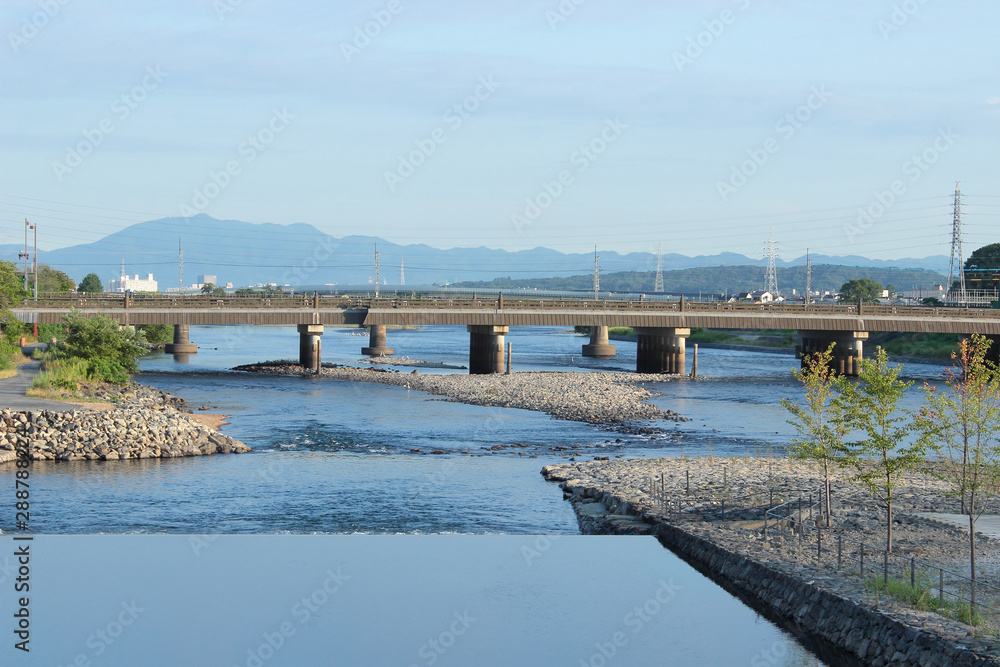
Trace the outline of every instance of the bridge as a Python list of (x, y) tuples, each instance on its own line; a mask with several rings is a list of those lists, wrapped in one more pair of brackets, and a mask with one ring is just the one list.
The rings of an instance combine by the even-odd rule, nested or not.
[(798, 331), (796, 350), (800, 356), (823, 350), (835, 342), (833, 367), (840, 373), (856, 376), (869, 332), (949, 333), (962, 336), (978, 333), (992, 338), (991, 354), (995, 361), (1000, 343), (1000, 309), (976, 308), (777, 304), (675, 301), (505, 298), (394, 297), (375, 299), (313, 294), (274, 297), (123, 295), (47, 295), (11, 310), (26, 323), (54, 324), (73, 310), (84, 316), (106, 315), (125, 325), (173, 324), (175, 338), (166, 351), (179, 354), (195, 353), (198, 347), (189, 340), (190, 325), (295, 325), (300, 335), (299, 361), (306, 367), (317, 367), (320, 362), (320, 339), (326, 326), (363, 325), (370, 328), (369, 345), (362, 348), (362, 355), (392, 355), (387, 339), (387, 326), (465, 325), (470, 335), (470, 373), (503, 373), (505, 337), (512, 326), (585, 326), (591, 329), (591, 341), (582, 347), (584, 356), (601, 357), (614, 356), (615, 350), (608, 337), (608, 327), (634, 327), (637, 339), (637, 372), (683, 374), (685, 367), (685, 341), (693, 327), (748, 330), (787, 329)]

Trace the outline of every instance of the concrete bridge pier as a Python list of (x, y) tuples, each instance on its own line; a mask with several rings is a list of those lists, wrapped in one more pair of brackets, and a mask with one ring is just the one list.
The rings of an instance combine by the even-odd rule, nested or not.
[(386, 325), (378, 325), (374, 324), (370, 326), (370, 337), (369, 346), (362, 348), (362, 354), (368, 356), (391, 356), (394, 349), (387, 346), (387, 340)]
[(299, 363), (304, 367), (310, 369), (316, 368), (320, 357), (320, 339), (324, 332), (324, 326), (316, 324), (298, 324), (297, 329), (300, 336), (299, 355)]
[(684, 374), (686, 361), (685, 354), (685, 340), (690, 334), (690, 328), (652, 327), (636, 327), (634, 330), (637, 337), (637, 363), (636, 372), (642, 373)]
[(586, 357), (611, 357), (615, 356), (615, 347), (609, 343), (609, 331), (607, 326), (591, 326), (590, 343), (582, 346), (582, 354)]
[(868, 332), (842, 331), (822, 331), (800, 330), (797, 335), (796, 350), (796, 355), (800, 360), (803, 368), (805, 367), (808, 357), (817, 352), (824, 352), (831, 343), (835, 343), (831, 363), (831, 368), (840, 375), (857, 376), (861, 369), (860, 361), (863, 357), (863, 341), (868, 340)]
[(477, 325), (468, 325), (467, 329), (470, 335), (469, 374), (492, 374), (504, 372), (505, 335), (509, 333), (509, 326)]
[(166, 344), (164, 349), (166, 353), (179, 354), (192, 354), (197, 353), (197, 345), (190, 342), (189, 337), (189, 325), (185, 324), (175, 324), (174, 328), (173, 343)]

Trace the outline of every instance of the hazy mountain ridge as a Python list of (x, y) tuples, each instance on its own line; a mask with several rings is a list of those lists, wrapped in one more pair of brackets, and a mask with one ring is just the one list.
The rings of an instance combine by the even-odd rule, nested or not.
[[(305, 222), (287, 225), (221, 220), (202, 215), (191, 218), (168, 218), (135, 224), (92, 243), (39, 252), (39, 261), (66, 272), (77, 281), (93, 270), (105, 283), (119, 275), (122, 258), (128, 275), (153, 273), (162, 289), (178, 285), (178, 242), (184, 248), (184, 284), (191, 285), (203, 274), (216, 275), (220, 284), (230, 282), (237, 286), (273, 282), (284, 285), (365, 284), (375, 273), (374, 249), (377, 243), (380, 254), (380, 277), (391, 286), (399, 285), (401, 259), (405, 265), (405, 278), (408, 285), (487, 281), (507, 275), (515, 279), (559, 277), (593, 273), (594, 257), (589, 253), (562, 253), (544, 246), (515, 252), (484, 247), (440, 249), (423, 244), (400, 245), (376, 237), (355, 235), (333, 238)], [(813, 254), (813, 263), (886, 269), (896, 267), (947, 272), (948, 258), (940, 255), (920, 259), (874, 260), (859, 256), (835, 257)], [(764, 266), (765, 260), (728, 252), (690, 257), (671, 252), (663, 255), (664, 272), (705, 267)], [(598, 249), (603, 273), (656, 271), (656, 254), (637, 252), (624, 254)], [(0, 259), (16, 262), (23, 245), (0, 245)], [(804, 266), (805, 257), (776, 262), (779, 267)]]

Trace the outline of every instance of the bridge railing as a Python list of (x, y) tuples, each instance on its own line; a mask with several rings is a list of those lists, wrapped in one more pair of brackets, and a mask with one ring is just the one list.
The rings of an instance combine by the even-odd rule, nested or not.
[[(23, 307), (43, 309), (210, 308), (339, 308), (478, 309), (496, 311), (501, 309), (500, 300), (495, 298), (457, 297), (427, 297), (407, 298), (394, 295), (377, 299), (357, 297), (303, 294), (270, 296), (154, 295), (92, 295), (55, 294), (40, 295), (37, 302), (27, 301)], [(502, 300), (502, 310), (578, 310), (604, 312), (621, 311), (714, 313), (769, 313), (777, 315), (792, 315), (859, 316), (858, 305), (824, 304), (759, 304), (740, 302), (705, 302), (562, 298), (552, 297), (534, 299), (521, 297)], [(860, 317), (989, 318), (1000, 318), (1000, 309), (915, 306), (865, 306), (861, 308)]]

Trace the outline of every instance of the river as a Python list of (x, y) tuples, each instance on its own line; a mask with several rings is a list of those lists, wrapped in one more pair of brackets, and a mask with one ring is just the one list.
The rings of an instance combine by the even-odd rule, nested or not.
[[(372, 536), (451, 535), (461, 537), (472, 554), (484, 544), (473, 536), (578, 535), (573, 509), (539, 473), (542, 466), (568, 459), (588, 460), (594, 456), (665, 457), (682, 455), (753, 455), (779, 449), (794, 434), (779, 400), (798, 397), (802, 389), (790, 376), (792, 356), (757, 352), (700, 349), (698, 382), (672, 381), (655, 384), (655, 403), (692, 419), (684, 423), (662, 422), (654, 434), (628, 435), (523, 410), (463, 405), (400, 387), (230, 372), (231, 366), (258, 361), (295, 357), (299, 338), (292, 327), (191, 327), (191, 336), (200, 351), (182, 362), (161, 353), (143, 359), (141, 381), (187, 399), (190, 407), (230, 415), (223, 431), (254, 448), (251, 454), (180, 459), (33, 465), (33, 530), (48, 534), (177, 534)], [(604, 361), (582, 358), (579, 347), (587, 340), (556, 327), (512, 330), (514, 371), (632, 370), (636, 344), (617, 341), (618, 356)], [(745, 665), (769, 650), (767, 665), (822, 664), (783, 629), (761, 618), (732, 597), (712, 596), (711, 608), (738, 627), (750, 623), (738, 652)], [(465, 366), (469, 336), (462, 327), (428, 327), (421, 330), (389, 330), (395, 356)], [(692, 638), (689, 633), (666, 632), (660, 641), (644, 641), (627, 664), (657, 664), (664, 650), (691, 654), (670, 664), (730, 664), (733, 653), (705, 654), (721, 631), (717, 625)], [(328, 328), (323, 338), (323, 361), (362, 366), (359, 351), (368, 340), (351, 329)], [(910, 408), (920, 402), (919, 383), (940, 379), (941, 366), (908, 363), (903, 373), (917, 382), (905, 399)], [(663, 551), (662, 572), (689, 579), (692, 569)], [(579, 624), (579, 614), (566, 613), (556, 624)], [(636, 552), (637, 563), (650, 563), (647, 552)], [(570, 551), (569, 560), (588, 557), (578, 549)], [(525, 445), (493, 452), (492, 445)], [(421, 373), (466, 371), (421, 369)], [(0, 474), (11, 485), (11, 469)], [(566, 664), (577, 664), (568, 653)]]

